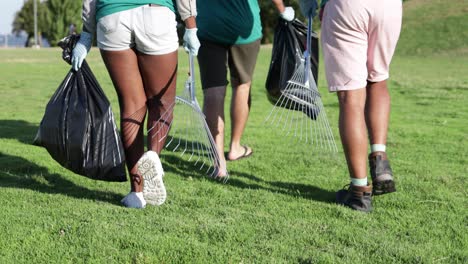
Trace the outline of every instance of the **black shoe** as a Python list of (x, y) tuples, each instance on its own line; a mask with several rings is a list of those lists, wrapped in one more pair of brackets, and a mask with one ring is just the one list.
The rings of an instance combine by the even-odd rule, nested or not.
[(372, 211), (372, 186), (357, 186), (350, 184), (348, 189), (339, 190), (336, 194), (336, 202), (356, 210), (364, 212), (368, 212)]
[(385, 152), (374, 152), (369, 155), (369, 163), (371, 178), (372, 178), (373, 192), (374, 195), (380, 195), (388, 193), (396, 192), (395, 183), (393, 177), (392, 169), (391, 169), (389, 161)]

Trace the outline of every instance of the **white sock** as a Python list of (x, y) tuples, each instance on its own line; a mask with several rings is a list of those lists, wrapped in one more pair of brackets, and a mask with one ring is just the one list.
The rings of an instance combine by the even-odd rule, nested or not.
[(371, 152), (385, 152), (386, 150), (386, 145), (382, 144), (372, 144), (371, 147)]
[(367, 186), (368, 182), (367, 181), (367, 177), (365, 178), (351, 178), (351, 184), (355, 186)]

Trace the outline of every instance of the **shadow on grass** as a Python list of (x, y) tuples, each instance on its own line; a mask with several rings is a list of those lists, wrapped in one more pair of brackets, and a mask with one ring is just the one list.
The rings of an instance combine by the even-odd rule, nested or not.
[[(335, 199), (335, 192), (322, 189), (318, 187), (299, 183), (295, 183), (276, 181), (267, 181), (248, 173), (230, 170), (230, 177), (227, 183), (227, 185), (242, 189), (257, 190), (264, 190), (269, 192), (282, 194), (327, 203), (334, 203)], [(163, 167), (166, 172), (173, 173), (185, 178), (193, 177), (194, 178), (203, 178), (209, 176), (203, 172), (207, 170), (199, 170), (199, 166), (195, 166), (193, 161), (187, 161), (188, 157), (182, 157), (176, 154), (165, 154), (163, 151), (162, 158)], [(214, 178), (212, 182), (217, 182)]]
[[(50, 174), (46, 168), (37, 165), (23, 158), (9, 155), (0, 152), (0, 187), (24, 188), (46, 193), (61, 194), (77, 198), (94, 199), (119, 205), (119, 201), (122, 197), (118, 194), (91, 190), (79, 186), (57, 174)], [(274, 193), (278, 193), (333, 204), (335, 193), (310, 185), (277, 181), (267, 181), (248, 173), (237, 171), (230, 171), (231, 176), (227, 185), (242, 189), (250, 189), (263, 190)], [(163, 166), (166, 172), (170, 172), (185, 178), (201, 178), (208, 177), (207, 167), (200, 169), (200, 163), (196, 166), (194, 160), (188, 161), (189, 154), (180, 157), (180, 152), (173, 152), (169, 150), (165, 150), (162, 154), (162, 158)], [(25, 144), (32, 144), (38, 128), (37, 126), (22, 120), (0, 120), (0, 138), (16, 139)]]
[(84, 187), (77, 185), (58, 174), (53, 174), (49, 173), (47, 168), (39, 166), (21, 157), (13, 156), (0, 152), (0, 187), (11, 188), (28, 189), (44, 193), (55, 194), (60, 194), (80, 199), (85, 199), (96, 200), (106, 202), (113, 204), (120, 205), (121, 194), (91, 190)]
[(202, 168), (200, 163), (196, 164), (195, 158), (190, 161), (188, 160), (190, 155), (185, 154), (184, 156), (181, 156), (179, 152), (170, 152), (170, 154), (166, 153), (170, 151), (164, 151), (161, 155), (161, 159), (163, 166), (165, 172), (173, 173), (185, 178), (193, 177), (198, 178), (209, 177), (209, 174), (213, 171), (212, 167), (207, 167), (210, 166), (205, 164)]
[[(0, 187), (13, 188), (28, 189), (44, 193), (57, 194), (61, 194), (80, 199), (88, 199), (101, 201), (120, 205), (120, 199), (123, 197), (119, 194), (92, 190), (77, 185), (58, 174), (51, 174), (46, 167), (43, 167), (33, 163), (24, 158), (10, 155), (0, 151)], [(24, 120), (0, 120), (0, 138), (15, 139), (25, 144), (32, 144), (38, 128), (39, 127)], [(36, 147), (31, 145), (32, 148)]]
[(0, 138), (12, 139), (16, 139), (21, 142), (25, 144), (32, 144), (38, 129), (38, 126), (23, 120), (0, 120)]
[[(269, 191), (274, 193), (278, 193), (295, 197), (313, 200), (326, 203), (335, 203), (335, 192), (326, 190), (316, 186), (298, 183), (294, 183), (277, 181), (267, 181), (246, 173), (234, 171), (231, 171), (231, 177), (228, 182), (228, 184), (239, 188), (254, 189), (261, 189)], [(240, 177), (249, 179), (253, 181), (258, 182), (258, 184), (247, 183), (241, 180), (240, 181)]]

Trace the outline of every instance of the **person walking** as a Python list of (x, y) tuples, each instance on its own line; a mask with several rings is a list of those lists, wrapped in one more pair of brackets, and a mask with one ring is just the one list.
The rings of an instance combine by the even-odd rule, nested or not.
[[(349, 187), (337, 192), (336, 198), (338, 203), (359, 211), (368, 212), (372, 211), (372, 195), (380, 195), (396, 191), (392, 170), (386, 152), (387, 137), (390, 111), (390, 98), (387, 82), (389, 75), (389, 66), (397, 44), (402, 24), (402, 2), (393, 0), (330, 0), (322, 1), (320, 15), (322, 19), (321, 40), (329, 92), (337, 92), (339, 104), (339, 130), (351, 180)], [(368, 159), (372, 185), (368, 183), (367, 164)], [(369, 142), (371, 152), (368, 157), (368, 146)], [(307, 2), (305, 6), (314, 0), (302, 0)], [(311, 12), (307, 9), (302, 12)]]
[[(127, 168), (129, 172), (131, 189), (129, 194), (122, 199), (123, 206), (134, 208), (144, 208), (147, 204), (161, 205), (166, 200), (166, 191), (163, 181), (164, 170), (158, 157), (164, 145), (164, 139), (172, 119), (172, 114), (165, 120), (159, 120), (161, 116), (175, 100), (177, 69), (178, 36), (176, 26), (176, 8), (185, 24), (184, 47), (194, 55), (197, 55), (200, 44), (197, 37), (196, 16), (196, 0), (176, 0), (177, 6), (170, 0), (83, 0), (83, 31), (72, 53), (72, 65), (74, 70), (78, 70), (90, 50), (93, 36), (97, 35), (97, 44), (118, 96), (120, 109), (121, 135), (125, 151)], [(145, 154), (143, 126), (147, 114), (147, 129), (154, 128), (149, 131), (147, 139), (148, 150)]]
[[(222, 177), (227, 176), (226, 159), (232, 161), (251, 156), (254, 151), (249, 147), (241, 144), (241, 140), (248, 118), (251, 102), (250, 93), (252, 78), (260, 45), (262, 30), (258, 0), (233, 0), (229, 1), (217, 0), (199, 0), (197, 4), (198, 11), (197, 22), (199, 29), (198, 34), (201, 44), (198, 59), (204, 99), (203, 111), (206, 116), (206, 120), (216, 144), (219, 153), (224, 153), (224, 144), (225, 122), (224, 107), (226, 88), (228, 84), (227, 73), (229, 68), (231, 85), (233, 89), (230, 109), (231, 125), (231, 139), (228, 152), (226, 157), (222, 156), (217, 176)], [(290, 21), (294, 19), (294, 8), (285, 6), (282, 0), (272, 0), (283, 19)]]

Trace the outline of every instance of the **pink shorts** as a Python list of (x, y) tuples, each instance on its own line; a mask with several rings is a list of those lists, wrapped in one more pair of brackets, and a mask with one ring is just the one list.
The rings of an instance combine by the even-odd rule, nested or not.
[(329, 0), (325, 7), (322, 24), (321, 39), (326, 72), (326, 76), (330, 92), (365, 88), (368, 82), (378, 82), (389, 78), (389, 66), (400, 34), (402, 19), (402, 0)]

